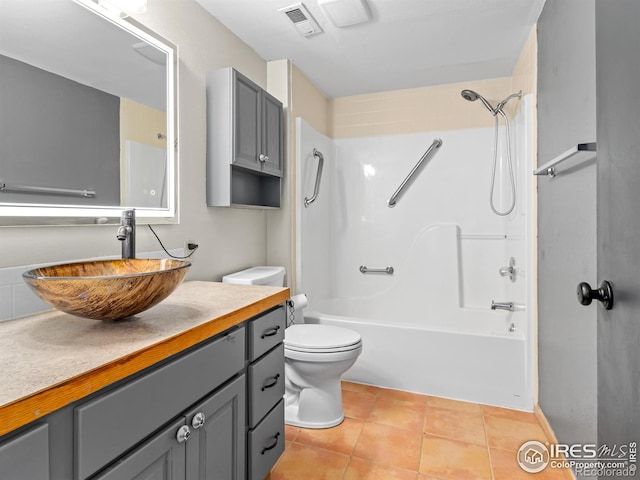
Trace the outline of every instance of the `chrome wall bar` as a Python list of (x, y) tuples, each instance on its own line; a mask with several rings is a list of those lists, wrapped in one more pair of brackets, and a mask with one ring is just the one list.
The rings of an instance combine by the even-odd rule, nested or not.
[(83, 190), (77, 189), (69, 189), (49, 187), (45, 187), (11, 184), (7, 184), (0, 180), (0, 191), (23, 192), (37, 193), (59, 195), (73, 196), (92, 197), (96, 196), (96, 191), (84, 189)]
[(398, 188), (389, 199), (387, 203), (389, 208), (393, 208), (397, 203), (397, 201), (400, 196), (409, 183), (420, 168), (426, 161), (431, 159), (432, 157), (442, 145), (442, 139), (435, 139), (431, 145), (410, 172)]
[[(588, 143), (578, 144), (540, 167), (533, 172), (534, 175), (546, 175), (550, 177), (556, 177), (556, 166), (561, 163), (579, 154), (583, 153), (596, 152), (597, 150), (597, 142)], [(593, 155), (589, 155), (589, 158), (593, 158)]]
[(324, 160), (323, 154), (315, 148), (313, 150), (313, 156), (318, 158), (318, 166), (313, 196), (311, 198), (305, 197), (304, 202), (305, 207), (307, 207), (316, 200), (319, 193), (320, 184), (321, 180), (322, 173)]
[(363, 265), (359, 266), (359, 271), (364, 274), (369, 273), (385, 273), (390, 275), (394, 273), (394, 269), (391, 265), (383, 269), (372, 269), (367, 267)]

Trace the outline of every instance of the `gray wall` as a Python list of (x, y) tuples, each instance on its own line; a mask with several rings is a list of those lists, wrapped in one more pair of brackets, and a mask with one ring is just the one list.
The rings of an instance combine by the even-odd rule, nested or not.
[[(569, 443), (595, 442), (597, 433), (597, 410), (596, 305), (585, 307), (578, 304), (575, 293), (578, 282), (587, 281), (593, 286), (596, 282), (596, 168), (594, 159), (580, 164), (569, 161), (555, 178), (538, 177), (538, 235), (539, 357), (539, 403), (560, 442)], [(596, 141), (595, 0), (547, 0), (538, 24), (538, 165), (542, 165), (579, 143)]]
[(120, 99), (114, 96), (0, 54), (0, 155), (1, 163), (0, 178), (9, 184), (75, 189), (87, 189), (96, 191), (96, 197), (60, 196), (0, 192), (0, 202), (100, 205), (120, 205), (120, 139), (119, 124)]

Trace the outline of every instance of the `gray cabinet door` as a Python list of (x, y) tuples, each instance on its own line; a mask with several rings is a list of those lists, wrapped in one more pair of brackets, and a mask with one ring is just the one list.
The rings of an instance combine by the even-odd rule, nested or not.
[(179, 443), (176, 437), (178, 429), (184, 425), (184, 417), (181, 418), (149, 440), (140, 447), (119, 461), (103, 473), (94, 478), (94, 480), (185, 480), (185, 443)]
[(45, 423), (25, 432), (20, 435), (0, 444), (0, 479), (15, 480), (49, 480), (49, 456), (48, 427)]
[(234, 126), (234, 143), (232, 163), (252, 170), (260, 171), (262, 166), (259, 157), (261, 153), (261, 124), (262, 109), (261, 105), (262, 99), (261, 88), (239, 73), (234, 71), (233, 85), (234, 93), (233, 118)]
[(192, 409), (186, 416), (187, 424), (191, 429), (192, 435), (186, 443), (186, 480), (245, 480), (245, 427), (246, 409), (245, 376), (241, 376)]
[(283, 115), (282, 104), (274, 97), (263, 91), (262, 146), (262, 153), (266, 155), (266, 159), (263, 163), (263, 172), (273, 175), (282, 176), (283, 170)]

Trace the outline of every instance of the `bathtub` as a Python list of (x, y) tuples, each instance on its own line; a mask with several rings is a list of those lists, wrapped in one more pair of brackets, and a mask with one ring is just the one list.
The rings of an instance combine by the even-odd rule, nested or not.
[[(342, 376), (344, 380), (442, 397), (528, 411), (533, 411), (532, 399), (527, 389), (530, 382), (522, 372), (527, 372), (525, 335), (520, 331), (510, 332), (504, 328), (499, 331), (472, 331), (438, 330), (406, 325), (391, 325), (366, 319), (333, 315), (305, 309), (304, 316), (305, 323), (333, 325), (351, 329), (361, 334), (363, 341), (363, 351), (353, 367)], [(493, 323), (497, 325), (504, 323), (501, 319)], [(472, 314), (476, 323), (478, 312)], [(493, 312), (500, 316), (504, 312)]]

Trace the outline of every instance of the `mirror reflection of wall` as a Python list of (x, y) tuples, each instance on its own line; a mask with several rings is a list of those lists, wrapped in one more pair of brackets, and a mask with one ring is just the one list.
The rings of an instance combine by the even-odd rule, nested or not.
[[(115, 96), (10, 58), (0, 55), (0, 140), (0, 178), (9, 188), (2, 195), (2, 202), (31, 203), (37, 204), (51, 203), (53, 197), (55, 203), (90, 205), (120, 205), (120, 173), (119, 162), (120, 142), (119, 121), (120, 99)], [(14, 185), (95, 191), (92, 197), (77, 195), (52, 195), (9, 190)]]
[(121, 158), (120, 162), (121, 172), (121, 205), (150, 208), (166, 208), (167, 204), (166, 187), (166, 134), (167, 116), (165, 112), (141, 104), (127, 99), (122, 99), (120, 103), (120, 146)]

